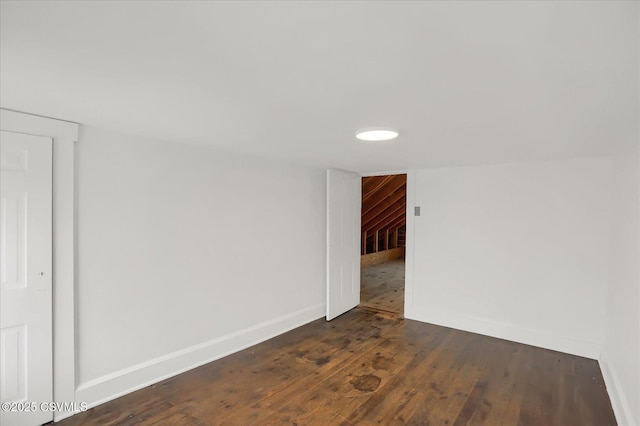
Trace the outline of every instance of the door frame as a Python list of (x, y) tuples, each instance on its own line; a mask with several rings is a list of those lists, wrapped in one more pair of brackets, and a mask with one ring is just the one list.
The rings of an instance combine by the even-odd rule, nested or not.
[(415, 260), (414, 251), (415, 246), (414, 241), (415, 217), (413, 213), (415, 205), (415, 170), (404, 169), (406, 170), (401, 170), (360, 173), (360, 177), (381, 176), (406, 174), (407, 178), (406, 183), (406, 213), (405, 258), (405, 290), (404, 311), (403, 316), (406, 318), (413, 317), (414, 273), (414, 264)]
[[(53, 138), (53, 186), (52, 190), (53, 212), (53, 274), (52, 278), (53, 292), (53, 402), (62, 403), (75, 403), (76, 374), (75, 317), (76, 237), (75, 210), (75, 144), (78, 139), (78, 124), (71, 122), (0, 108), (0, 129), (6, 131)], [(54, 411), (54, 422), (75, 414), (73, 412)]]

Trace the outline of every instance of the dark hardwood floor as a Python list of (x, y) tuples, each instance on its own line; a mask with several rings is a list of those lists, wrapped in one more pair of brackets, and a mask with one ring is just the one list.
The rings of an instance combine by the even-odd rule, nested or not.
[(476, 425), (597, 426), (614, 425), (615, 421), (597, 362), (592, 360), (452, 329), (402, 319), (396, 316), (357, 308), (331, 322), (321, 319), (253, 347), (143, 389), (62, 421), (60, 425), (144, 424), (149, 425), (271, 425), (281, 424), (350, 425), (355, 424)]
[(361, 306), (400, 314), (404, 314), (405, 263), (404, 259), (396, 259), (384, 263), (362, 267), (361, 270)]

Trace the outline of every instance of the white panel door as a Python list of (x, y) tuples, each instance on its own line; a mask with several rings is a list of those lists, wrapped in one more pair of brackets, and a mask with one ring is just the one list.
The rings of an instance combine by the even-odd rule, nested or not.
[[(52, 139), (48, 138), (3, 131), (0, 134), (0, 309), (0, 398), (4, 406), (0, 413), (0, 425), (39, 425), (53, 420), (52, 412), (39, 410), (40, 403), (53, 401), (52, 340)], [(28, 406), (29, 411), (24, 411), (26, 402), (37, 404)], [(10, 409), (20, 409), (17, 411), (6, 411), (7, 402)]]
[(332, 169), (327, 171), (327, 310), (326, 319), (330, 320), (357, 306), (360, 302), (360, 239), (361, 205), (361, 177), (356, 174)]

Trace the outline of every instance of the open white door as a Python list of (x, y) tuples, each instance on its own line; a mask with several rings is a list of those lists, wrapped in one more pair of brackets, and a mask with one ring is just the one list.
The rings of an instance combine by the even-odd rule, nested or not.
[(358, 305), (360, 301), (360, 232), (361, 210), (361, 179), (359, 175), (352, 173), (331, 169), (327, 173), (327, 310), (326, 319), (330, 320), (344, 313)]
[(52, 138), (1, 131), (0, 136), (0, 191), (1, 197), (0, 218), (0, 396), (2, 403), (0, 414), (0, 425), (39, 425), (53, 420), (53, 412), (40, 409), (40, 403), (53, 401), (52, 340)]

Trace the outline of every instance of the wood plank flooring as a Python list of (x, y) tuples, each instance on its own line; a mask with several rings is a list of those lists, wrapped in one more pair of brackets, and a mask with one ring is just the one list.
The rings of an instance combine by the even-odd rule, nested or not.
[(361, 306), (400, 314), (404, 313), (405, 259), (396, 259), (384, 263), (363, 267), (361, 271)]
[(597, 426), (616, 425), (597, 361), (438, 326), (402, 319), (398, 316), (356, 308), (331, 322), (320, 319), (263, 343), (104, 404), (60, 422), (63, 426), (78, 425), (345, 425), (402, 424), (425, 425), (474, 425)]

